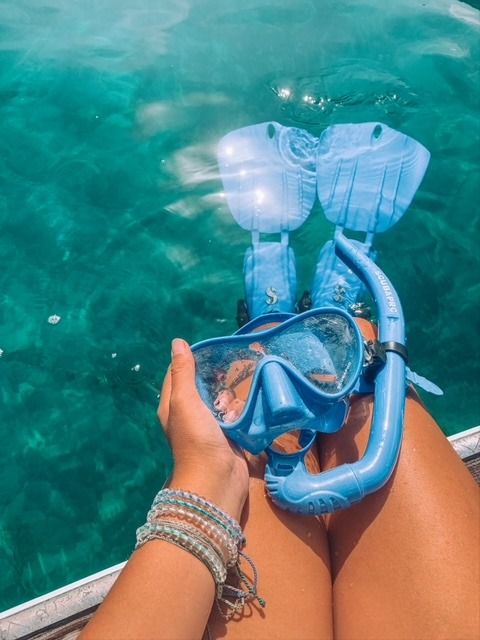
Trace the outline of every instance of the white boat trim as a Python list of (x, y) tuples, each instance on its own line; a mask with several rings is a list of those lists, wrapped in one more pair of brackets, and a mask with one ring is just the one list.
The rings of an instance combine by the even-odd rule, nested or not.
[(447, 437), (450, 442), (458, 440), (462, 438), (467, 437), (476, 433), (480, 433), (480, 425), (468, 429), (457, 433), (456, 433)]
[(480, 451), (480, 425), (448, 437), (448, 439), (460, 457), (465, 460), (465, 459), (478, 454)]
[(18, 640), (35, 632), (43, 627), (51, 627), (67, 618), (71, 618), (88, 610), (96, 608), (103, 600), (114, 583), (125, 563), (123, 562), (77, 581), (0, 613), (0, 640)]

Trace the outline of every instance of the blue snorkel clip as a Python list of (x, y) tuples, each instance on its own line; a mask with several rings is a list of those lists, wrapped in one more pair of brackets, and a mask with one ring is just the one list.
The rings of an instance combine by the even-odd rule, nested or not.
[[(346, 311), (352, 316), (362, 314), (361, 300), (366, 286), (377, 304), (379, 325), (378, 341), (384, 359), (372, 382), (360, 377), (354, 392), (374, 392), (374, 413), (368, 446), (363, 459), (315, 475), (308, 472), (304, 461), (318, 431), (331, 432), (341, 427), (346, 416), (326, 424), (324, 408), (313, 428), (300, 432), (301, 450), (287, 455), (267, 446), (268, 460), (265, 477), (267, 489), (277, 506), (305, 514), (321, 514), (347, 507), (383, 486), (394, 471), (401, 447), (407, 374), (404, 319), (400, 301), (391, 282), (376, 264), (372, 244), (375, 233), (387, 230), (400, 219), (408, 207), (422, 179), (429, 161), (429, 152), (416, 141), (380, 123), (336, 125), (325, 130), (319, 139), (300, 129), (289, 128), (270, 121), (228, 133), (219, 143), (218, 160), (229, 208), (237, 223), (252, 234), (252, 245), (247, 251), (244, 264), (247, 322), (236, 334), (247, 335), (266, 323), (285, 322), (296, 312), (296, 284), (295, 257), (289, 243), (289, 233), (299, 227), (309, 216), (317, 194), (327, 218), (336, 225), (334, 240), (327, 242), (320, 253), (310, 296), (313, 306)], [(255, 454), (271, 443), (278, 431), (258, 422), (258, 443), (252, 416), (245, 416), (231, 427), (223, 426), (227, 435)], [(366, 233), (365, 241), (349, 240), (344, 236), (344, 229)], [(280, 242), (262, 242), (261, 233), (280, 233)], [(267, 385), (262, 392), (275, 395), (275, 388)], [(283, 432), (296, 428), (290, 425)]]

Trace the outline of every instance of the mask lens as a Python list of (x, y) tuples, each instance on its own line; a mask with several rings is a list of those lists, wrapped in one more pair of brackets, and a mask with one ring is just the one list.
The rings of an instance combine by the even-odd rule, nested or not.
[(350, 385), (355, 374), (358, 355), (358, 342), (357, 335), (348, 319), (343, 316), (335, 314), (322, 314), (303, 319), (301, 323), (291, 325), (281, 334), (273, 338), (273, 345), (272, 354), (287, 360), (311, 382), (323, 392), (334, 396)]
[(202, 397), (216, 418), (225, 423), (233, 423), (240, 417), (243, 412), (250, 390), (257, 363), (265, 356), (246, 345), (227, 345), (219, 343), (204, 348), (195, 353), (196, 363), (196, 375), (197, 385)]
[(359, 347), (357, 334), (349, 319), (337, 313), (323, 313), (300, 319), (285, 326), (279, 325), (269, 335), (247, 336), (220, 341), (195, 350), (197, 385), (202, 397), (218, 420), (225, 423), (234, 423), (241, 417), (251, 389), (253, 377), (258, 364), (267, 356), (275, 356), (288, 362), (302, 375), (325, 395), (336, 395), (349, 388), (356, 373)]

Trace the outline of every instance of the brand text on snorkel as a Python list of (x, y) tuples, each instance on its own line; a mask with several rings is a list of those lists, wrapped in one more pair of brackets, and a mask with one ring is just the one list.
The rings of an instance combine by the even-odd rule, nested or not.
[(389, 309), (390, 312), (394, 313), (398, 313), (398, 310), (393, 292), (388, 280), (384, 274), (380, 271), (375, 271), (375, 274), (380, 283), (381, 286), (384, 291)]

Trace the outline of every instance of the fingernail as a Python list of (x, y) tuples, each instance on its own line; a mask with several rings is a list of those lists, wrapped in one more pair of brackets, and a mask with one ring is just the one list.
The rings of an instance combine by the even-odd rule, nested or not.
[(172, 356), (180, 354), (185, 353), (187, 345), (187, 343), (182, 339), (176, 338), (172, 341), (171, 346), (171, 352)]

